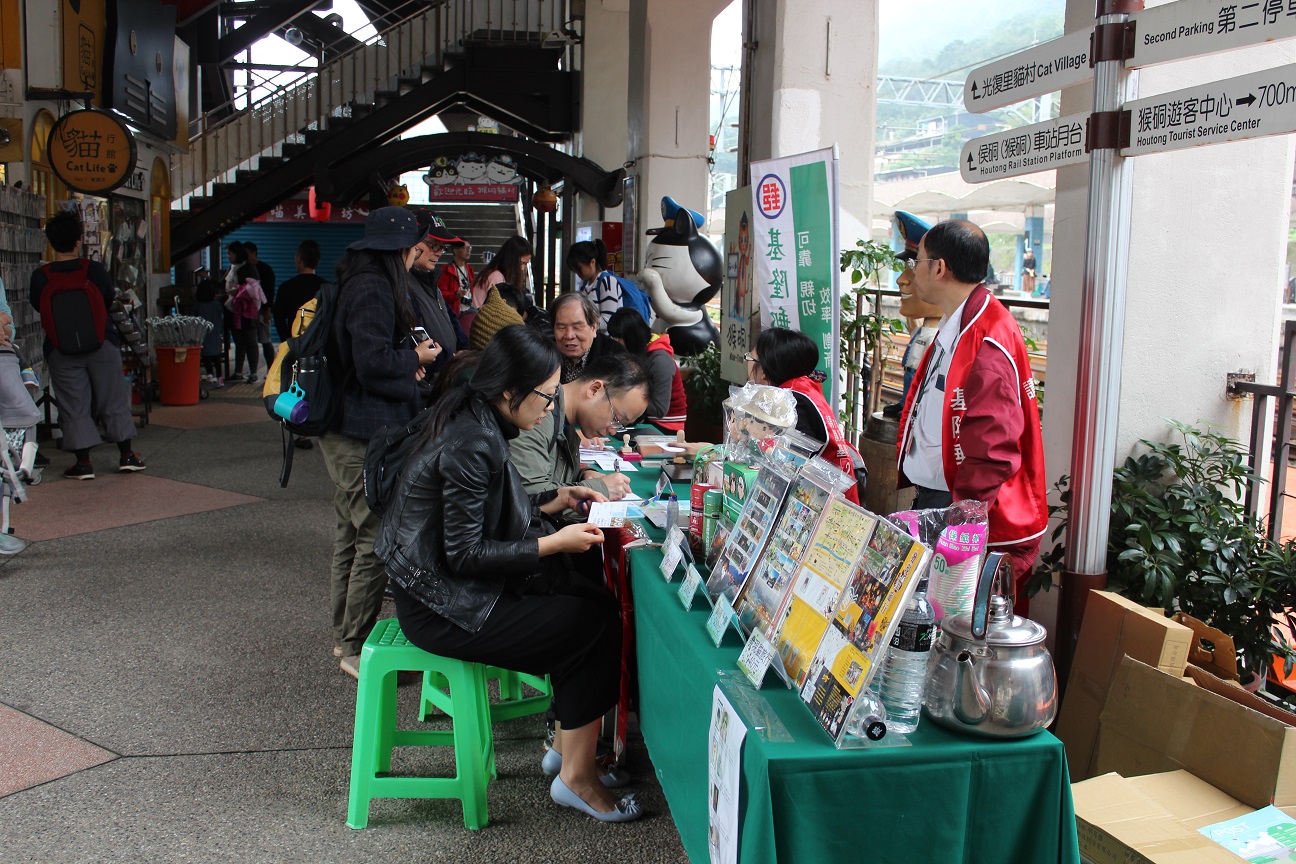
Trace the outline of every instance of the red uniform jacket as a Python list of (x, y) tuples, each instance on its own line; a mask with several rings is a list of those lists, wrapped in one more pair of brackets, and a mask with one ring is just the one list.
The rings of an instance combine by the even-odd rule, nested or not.
[[(783, 383), (781, 387), (793, 390), (807, 397), (818, 413), (827, 432), (828, 440), (821, 455), (828, 461), (836, 465), (854, 481), (855, 477), (853, 454), (859, 453), (845, 439), (835, 415), (824, 396), (821, 384), (806, 376), (802, 376)], [(842, 494), (854, 504), (860, 504), (860, 491), (853, 481), (852, 485)]]
[[(946, 481), (955, 501), (978, 498), (989, 505), (989, 545), (1007, 546), (1040, 537), (1047, 528), (1048, 516), (1043, 450), (1033, 376), (1019, 326), (1007, 309), (982, 286), (976, 287), (965, 303), (945, 384), (942, 415), (942, 459)], [(914, 432), (913, 402), (922, 387), (911, 387), (906, 401), (898, 444), (899, 488), (913, 485), (903, 473), (903, 458)], [(927, 348), (914, 380), (923, 382), (936, 342)]]

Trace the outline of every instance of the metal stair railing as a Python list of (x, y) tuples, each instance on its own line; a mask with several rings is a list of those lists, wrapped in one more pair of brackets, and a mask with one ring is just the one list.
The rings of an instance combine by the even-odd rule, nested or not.
[(408, 17), (365, 40), (361, 44), (318, 67), (304, 67), (301, 76), (272, 88), (249, 106), (230, 115), (227, 109), (248, 98), (258, 87), (238, 95), (231, 103), (207, 113), (190, 124), (190, 151), (173, 156), (172, 177), (177, 200), (209, 192), (213, 183), (234, 182), (236, 170), (253, 168), (258, 157), (280, 155), (284, 143), (303, 142), (305, 130), (326, 130), (328, 117), (349, 116), (351, 104), (374, 104), (378, 91), (398, 91), (401, 79), (423, 79), (425, 66), (439, 68), (445, 64), (445, 54), (459, 46), (472, 34), (484, 31), (491, 40), (504, 41), (534, 38), (535, 33), (560, 34), (567, 28), (569, 0), (410, 0), (391, 13), (398, 17), (408, 12)]

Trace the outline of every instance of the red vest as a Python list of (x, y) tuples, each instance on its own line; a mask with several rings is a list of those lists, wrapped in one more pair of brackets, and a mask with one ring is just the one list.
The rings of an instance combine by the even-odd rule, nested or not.
[[(802, 376), (783, 383), (781, 387), (795, 391), (807, 397), (815, 408), (827, 432), (828, 440), (822, 455), (827, 460), (836, 465), (854, 481), (855, 477), (855, 465), (851, 454), (859, 452), (846, 441), (835, 416), (823, 394), (822, 385), (807, 376)], [(851, 486), (842, 494), (855, 505), (860, 503), (859, 492), (856, 483), (852, 482)]]
[[(687, 410), (687, 401), (678, 364), (676, 364), (672, 385), (670, 400), (666, 416), (662, 417), (648, 417), (649, 422), (664, 429), (681, 432), (685, 426)], [(663, 334), (653, 339), (647, 347), (648, 351), (660, 350), (665, 352), (674, 358), (674, 352), (668, 336)]]
[[(1033, 375), (1018, 324), (1006, 308), (983, 287), (978, 285), (966, 301), (945, 384), (942, 418), (942, 460), (946, 482), (951, 491), (958, 487), (956, 479), (965, 457), (959, 431), (966, 408), (963, 389), (978, 353), (983, 350), (1000, 351), (1009, 359), (1017, 374), (1016, 399), (996, 407), (1003, 412), (1018, 411), (1023, 415), (1024, 429), (1015, 444), (1022, 460), (1018, 471), (1002, 483), (989, 512), (989, 545), (1011, 545), (1041, 536), (1047, 528), (1048, 514), (1044, 457)], [(903, 458), (914, 432), (913, 402), (921, 387), (911, 387), (904, 407), (902, 429), (897, 441), (897, 460), (900, 489), (912, 484), (903, 474)], [(913, 380), (922, 382), (936, 345), (935, 340), (928, 347)]]

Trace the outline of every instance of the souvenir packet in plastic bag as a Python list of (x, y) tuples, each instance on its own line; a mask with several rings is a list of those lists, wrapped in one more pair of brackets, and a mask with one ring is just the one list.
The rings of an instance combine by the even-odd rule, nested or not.
[(971, 614), (978, 576), (985, 557), (988, 537), (988, 508), (983, 502), (971, 499), (957, 502), (945, 508), (903, 511), (892, 514), (889, 518), (906, 529), (910, 534), (934, 550), (929, 570), (928, 599), (934, 609), (938, 624), (944, 617)]
[(740, 388), (731, 388), (729, 398), (723, 403), (725, 418), (725, 447), (728, 461), (748, 465), (757, 465), (776, 445), (776, 437), (795, 426), (797, 417), (793, 391), (770, 386), (749, 383)]
[(723, 467), (726, 451), (723, 445), (717, 445), (700, 449), (694, 459), (694, 468), (693, 481), (694, 485), (704, 483), (716, 488), (721, 488)]
[(788, 465), (792, 468), (799, 468), (819, 454), (824, 444), (794, 429), (790, 429), (776, 437), (775, 445), (768, 455), (773, 461)]

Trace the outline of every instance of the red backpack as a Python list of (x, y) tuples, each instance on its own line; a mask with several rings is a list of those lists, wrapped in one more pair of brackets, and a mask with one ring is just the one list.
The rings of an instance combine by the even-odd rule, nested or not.
[(103, 295), (99, 287), (89, 279), (89, 259), (80, 259), (80, 269), (72, 271), (57, 271), (48, 266), (42, 268), (48, 281), (41, 293), (40, 310), (41, 324), (54, 347), (64, 354), (73, 355), (92, 353), (103, 344), (108, 317)]

